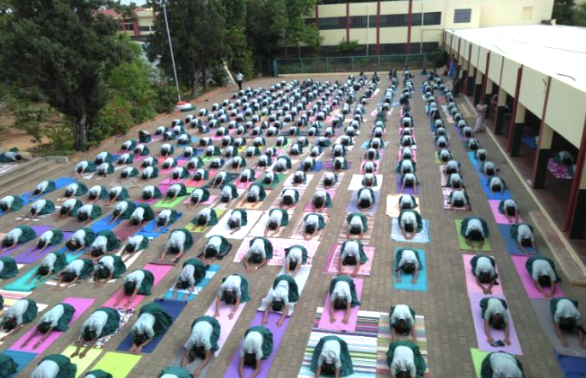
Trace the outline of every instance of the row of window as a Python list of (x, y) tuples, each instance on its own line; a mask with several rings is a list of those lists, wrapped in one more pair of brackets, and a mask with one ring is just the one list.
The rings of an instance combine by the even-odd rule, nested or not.
[[(411, 26), (424, 26), (441, 25), (442, 12), (429, 12), (427, 13), (412, 13)], [(393, 14), (389, 15), (380, 15), (380, 27), (407, 27), (409, 23), (409, 14)], [(318, 28), (321, 30), (327, 30), (346, 29), (347, 17), (326, 17), (318, 19)], [(361, 28), (373, 28), (377, 26), (377, 15), (369, 16), (350, 16), (348, 28), (352, 29)], [(467, 23), (471, 22), (472, 9), (456, 9), (454, 12), (454, 23)], [(307, 24), (315, 24), (315, 19), (306, 19)]]
[[(324, 57), (358, 56), (394, 55), (403, 55), (407, 53), (407, 43), (396, 43), (394, 44), (379, 44), (379, 52), (377, 55), (377, 48), (376, 44), (366, 45), (359, 45), (357, 50), (352, 52), (351, 54), (345, 53), (340, 53), (337, 46), (334, 45), (322, 46), (319, 51), (319, 56)], [(436, 51), (439, 47), (439, 42), (424, 42), (423, 44), (417, 43), (411, 43), (411, 53), (418, 54), (420, 51), (424, 53)], [(294, 56), (309, 57), (316, 55), (314, 51), (306, 47), (301, 47), (299, 51), (298, 48), (288, 49), (289, 54)], [(278, 55), (285, 56), (285, 49), (283, 48)]]

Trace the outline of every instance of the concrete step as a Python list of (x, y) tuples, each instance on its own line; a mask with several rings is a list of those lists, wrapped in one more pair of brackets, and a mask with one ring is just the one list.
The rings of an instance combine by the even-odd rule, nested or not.
[(41, 181), (52, 173), (63, 168), (63, 165), (58, 164), (51, 160), (41, 159), (34, 161), (13, 170), (9, 176), (0, 176), (0, 196), (4, 196), (10, 194), (22, 194), (25, 187), (30, 186), (31, 183), (36, 183)]
[(586, 286), (586, 267), (572, 247), (563, 236), (556, 226), (551, 224), (541, 211), (528, 212), (534, 226), (535, 226), (553, 254), (557, 263), (557, 266), (561, 268), (564, 273), (572, 284)]

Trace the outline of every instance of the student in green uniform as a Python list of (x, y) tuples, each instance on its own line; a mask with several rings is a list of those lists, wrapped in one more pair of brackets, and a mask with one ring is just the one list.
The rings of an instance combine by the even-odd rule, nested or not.
[(360, 267), (368, 261), (368, 258), (364, 252), (363, 246), (361, 242), (357, 240), (350, 240), (344, 242), (341, 247), (340, 252), (340, 258), (338, 261), (338, 274), (343, 274), (343, 266), (354, 266), (354, 270), (351, 274), (352, 277), (357, 277)]
[(305, 240), (310, 240), (319, 234), (319, 232), (323, 230), (326, 226), (325, 219), (323, 215), (319, 213), (310, 213), (304, 216), (302, 227), (302, 233)]
[(260, 373), (261, 367), (261, 361), (268, 359), (273, 350), (273, 334), (268, 328), (261, 326), (253, 326), (246, 331), (240, 354), (239, 373), (239, 378), (245, 378), (244, 367), (245, 365), (255, 368), (254, 372), (250, 376), (250, 378), (255, 378)]
[(208, 189), (202, 188), (196, 188), (191, 194), (188, 201), (187, 206), (188, 209), (193, 207), (201, 203), (208, 201), (210, 197), (210, 193)]
[(0, 279), (9, 279), (14, 277), (18, 274), (19, 270), (14, 258), (6, 256), (0, 258)]
[(550, 302), (550, 310), (556, 332), (562, 346), (567, 348), (569, 345), (564, 335), (564, 332), (578, 332), (579, 347), (586, 350), (586, 345), (584, 342), (584, 338), (585, 332), (583, 327), (583, 323), (580, 311), (578, 309), (578, 302), (572, 299), (565, 297), (560, 298), (553, 298)]
[(179, 228), (172, 231), (167, 242), (163, 248), (159, 261), (162, 262), (164, 261), (167, 253), (175, 254), (176, 255), (172, 260), (172, 262), (177, 262), (183, 256), (186, 251), (190, 249), (193, 244), (193, 238), (191, 234), (187, 229), (183, 228)]
[[(546, 298), (555, 296), (557, 282), (561, 282), (561, 278), (555, 268), (555, 263), (550, 259), (544, 256), (532, 256), (527, 260), (525, 265), (526, 269), (536, 286), (539, 292)], [(545, 291), (545, 287), (549, 287), (549, 293)]]
[(114, 255), (107, 255), (100, 258), (95, 266), (94, 271), (94, 279), (95, 287), (99, 287), (102, 286), (109, 281), (113, 279), (117, 279), (121, 277), (125, 273), (127, 268), (125, 264), (122, 260), (120, 256)]
[(232, 247), (231, 243), (224, 237), (220, 235), (211, 235), (204, 247), (202, 254), (203, 256), (203, 262), (206, 264), (210, 264), (217, 259), (221, 259), (228, 254)]
[(29, 378), (75, 378), (77, 371), (77, 365), (71, 362), (70, 358), (60, 354), (52, 354), (45, 357), (39, 362), (38, 366), (34, 369)]
[(208, 316), (202, 316), (195, 319), (192, 324), (190, 337), (184, 346), (185, 350), (181, 364), (182, 369), (186, 367), (188, 363), (194, 361), (197, 357), (203, 360), (193, 374), (198, 377), (210, 360), (213, 353), (219, 350), (218, 340), (220, 339), (221, 331), (221, 325), (215, 318)]
[(114, 232), (108, 230), (104, 230), (97, 233), (95, 239), (91, 244), (89, 248), (89, 254), (92, 259), (97, 259), (109, 252), (113, 251), (120, 248), (120, 242), (118, 238)]
[(121, 303), (124, 298), (128, 297), (128, 300), (125, 302), (126, 306), (131, 305), (137, 295), (142, 295), (147, 296), (151, 294), (152, 287), (153, 287), (155, 278), (152, 272), (146, 269), (139, 269), (133, 271), (124, 278), (123, 287), (114, 304), (115, 308)]
[(500, 330), (504, 330), (505, 335), (504, 342), (507, 345), (511, 345), (509, 337), (509, 321), (508, 306), (505, 300), (495, 297), (485, 297), (480, 301), (481, 315), (484, 320), (484, 328), (487, 338), (488, 344), (493, 344), (494, 340), (491, 335), (490, 328), (493, 327)]
[(354, 374), (353, 363), (346, 342), (338, 336), (330, 335), (321, 338), (314, 350), (310, 366), (310, 370), (315, 373), (315, 378), (319, 378), (322, 374), (327, 376), (342, 377), (350, 376)]
[(521, 362), (513, 355), (503, 352), (495, 352), (487, 355), (482, 362), (480, 376), (482, 378), (525, 378)]
[(123, 200), (116, 204), (108, 222), (109, 225), (118, 221), (118, 220), (122, 220), (129, 219), (135, 210), (137, 206), (133, 201)]
[(20, 347), (24, 349), (37, 334), (43, 334), (42, 338), (32, 347), (33, 350), (41, 346), (42, 343), (50, 336), (53, 331), (62, 332), (66, 332), (69, 328), (69, 324), (73, 317), (76, 310), (72, 305), (65, 303), (59, 303), (43, 315), (40, 321), (34, 330)]
[(228, 219), (227, 224), (229, 230), (231, 235), (235, 234), (237, 232), (244, 226), (248, 225), (247, 211), (245, 210), (237, 209), (232, 211)]
[[(269, 239), (262, 237), (256, 237), (251, 239), (249, 243), (249, 248), (245, 257), (242, 259), (246, 272), (253, 272), (259, 269), (267, 264), (269, 260), (273, 258), (273, 246)], [(249, 263), (259, 264), (252, 269), (249, 265)]]
[(166, 312), (161, 304), (155, 302), (144, 305), (141, 309), (138, 315), (138, 319), (130, 330), (133, 344), (130, 349), (130, 353), (141, 353), (143, 348), (150, 344), (154, 339), (159, 338), (169, 329), (173, 322), (172, 317)]
[(393, 342), (397, 342), (397, 333), (401, 335), (407, 335), (411, 334), (413, 343), (417, 343), (417, 338), (415, 328), (415, 312), (410, 306), (403, 304), (398, 304), (391, 307), (389, 313), (389, 322), (391, 329)]
[(288, 275), (279, 275), (273, 282), (272, 288), (267, 296), (264, 300), (265, 305), (265, 309), (261, 323), (261, 325), (266, 325), (269, 311), (282, 312), (282, 316), (276, 323), (278, 327), (282, 326), (285, 319), (289, 315), (290, 309), (290, 304), (295, 304), (299, 299), (299, 292), (297, 284), (294, 278)]
[(352, 213), (347, 216), (346, 220), (348, 225), (347, 226), (347, 239), (349, 239), (353, 236), (358, 236), (360, 240), (362, 240), (366, 231), (368, 231), (368, 222), (367, 217), (360, 213)]
[(9, 250), (15, 247), (23, 244), (37, 237), (36, 233), (32, 227), (24, 225), (14, 228), (6, 234), (2, 240), (1, 245), (0, 251), (4, 251)]
[[(29, 209), (26, 217), (31, 218), (28, 220), (32, 221), (38, 217), (45, 215), (51, 214), (56, 211), (55, 205), (52, 201), (43, 199), (39, 199), (32, 204)], [(23, 218), (23, 223), (25, 220)]]
[(20, 196), (14, 195), (10, 195), (3, 197), (0, 201), (0, 210), (4, 213), (12, 212), (20, 210), (24, 204), (24, 202)]
[(419, 233), (423, 230), (423, 222), (420, 214), (415, 210), (402, 210), (399, 215), (398, 221), (403, 237), (408, 240), (412, 239)]
[(489, 256), (482, 254), (480, 254), (473, 257), (470, 262), (472, 274), (473, 274), (476, 280), (476, 284), (480, 287), (484, 294), (487, 295), (492, 294), (492, 287), (499, 284), (497, 280), (498, 276), (496, 270), (496, 266), (495, 259)]
[(0, 319), (0, 329), (8, 333), (0, 339), (0, 342), (5, 342), (7, 339), (16, 334), (22, 329), (23, 325), (32, 322), (37, 315), (38, 309), (36, 302), (30, 299), (18, 299), (12, 306), (5, 310)]
[(423, 268), (419, 254), (418, 250), (406, 249), (401, 248), (397, 252), (395, 262), (395, 270), (397, 274), (397, 282), (401, 284), (401, 275), (403, 271), (406, 274), (413, 274), (412, 283), (416, 285), (419, 271)]
[(173, 286), (173, 299), (176, 299), (178, 290), (187, 290), (188, 294), (185, 298), (189, 297), (195, 290), (196, 286), (206, 277), (206, 272), (209, 266), (204, 264), (197, 258), (191, 258), (184, 262), (182, 269)]
[(245, 303), (251, 300), (248, 289), (248, 281), (243, 275), (233, 274), (223, 278), (222, 283), (219, 289), (216, 297), (214, 318), (218, 318), (220, 315), (220, 305), (222, 301), (229, 305), (233, 305), (233, 308), (228, 317), (231, 321), (237, 311), (240, 304)]
[(294, 245), (285, 249), (285, 268), (286, 274), (290, 274), (291, 271), (294, 278), (296, 276), (301, 265), (307, 263), (308, 257), (307, 249), (300, 245)]
[(460, 232), (461, 236), (464, 237), (468, 246), (473, 249), (474, 247), (474, 243), (478, 243), (477, 247), (480, 251), (484, 245), (485, 239), (489, 237), (489, 231), (488, 226), (485, 220), (479, 217), (470, 216), (465, 218), (462, 222)]
[(51, 252), (46, 255), (41, 263), (36, 270), (35, 274), (25, 283), (28, 284), (36, 280), (42, 281), (42, 280), (60, 272), (65, 268), (67, 259), (63, 251), (58, 251), (56, 252)]
[(157, 215), (155, 219), (155, 223), (154, 232), (159, 232), (168, 227), (174, 224), (181, 215), (181, 213), (176, 210), (172, 209), (165, 209), (160, 211)]
[[(101, 307), (94, 311), (90, 317), (83, 323), (78, 340), (76, 342), (76, 349), (71, 356), (73, 358), (79, 355), (79, 358), (82, 359), (86, 356), (88, 351), (92, 348), (99, 339), (106, 336), (112, 335), (120, 328), (120, 314), (114, 309), (106, 307)], [(81, 350), (84, 344), (87, 344), (84, 350), (80, 353)]]
[(351, 308), (358, 306), (360, 302), (357, 296), (354, 282), (351, 277), (343, 276), (338, 276), (333, 278), (330, 284), (329, 290), (331, 306), (330, 307), (330, 322), (334, 323), (336, 321), (335, 316), (335, 310), (345, 310), (342, 323), (348, 324)]
[(70, 287), (75, 284), (80, 280), (85, 279), (92, 275), (94, 270), (94, 265), (92, 259), (76, 259), (68, 264), (57, 276), (59, 280), (56, 286), (56, 290), (60, 289), (62, 283), (68, 283)]
[(398, 341), (390, 344), (387, 353), (387, 366), (388, 364), (392, 376), (398, 378), (422, 378), (427, 368), (426, 363), (417, 345), (410, 341)]
[(273, 236), (273, 237), (277, 235), (280, 231), (282, 227), (286, 227), (289, 223), (289, 215), (286, 210), (278, 208), (269, 210), (269, 218), (266, 225), (264, 233), (265, 237)]

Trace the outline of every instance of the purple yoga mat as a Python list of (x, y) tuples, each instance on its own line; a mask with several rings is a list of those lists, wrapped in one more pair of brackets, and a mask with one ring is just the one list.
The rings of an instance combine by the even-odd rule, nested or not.
[[(31, 251), (36, 248), (36, 243), (23, 251), (15, 257), (15, 262), (23, 264), (30, 264), (34, 263), (42, 258), (49, 253), (61, 248), (61, 245), (51, 246), (45, 249), (42, 253), (38, 253), (38, 251), (36, 251), (31, 254)], [(68, 240), (74, 233), (72, 232), (64, 232), (63, 240)]]
[[(269, 357), (261, 362), (261, 369), (257, 377), (258, 378), (266, 378), (278, 351), (279, 346), (283, 338), (290, 319), (286, 317), (282, 326), (277, 327), (276, 323), (282, 315), (280, 314), (269, 312), (269, 313), (265, 327), (271, 331), (273, 335), (273, 350)], [(238, 377), (239, 373), (239, 367), (241, 348), (239, 346), (224, 375), (225, 378), (229, 378)], [(258, 311), (250, 326), (260, 326), (261, 324), (263, 313), (264, 312)], [(245, 366), (244, 370), (245, 372), (245, 376), (249, 376), (252, 372), (253, 368)]]
[(417, 184), (415, 187), (416, 188), (410, 188), (406, 187), (402, 193), (401, 190), (401, 185), (402, 187), (401, 179), (401, 175), (397, 174), (396, 176), (397, 190), (398, 193), (405, 194), (418, 195), (419, 193), (419, 188)]

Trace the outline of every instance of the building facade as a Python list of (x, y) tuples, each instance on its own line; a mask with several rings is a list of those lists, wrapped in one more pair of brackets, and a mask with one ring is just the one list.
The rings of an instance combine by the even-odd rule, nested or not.
[[(316, 7), (313, 15), (305, 20), (316, 25), (323, 39), (320, 56), (334, 56), (338, 54), (337, 47), (341, 41), (358, 41), (359, 49), (351, 55), (379, 55), (416, 54), (436, 50), (442, 39), (442, 31), (446, 29), (465, 29), (507, 25), (523, 25), (538, 24), (551, 18), (554, 0), (417, 0), (362, 2), (339, 2), (335, 0), (325, 0)], [(302, 56), (311, 52), (302, 50)]]
[(110, 9), (102, 11), (102, 13), (115, 18), (120, 21), (120, 30), (131, 37), (134, 40), (139, 41), (143, 41), (154, 32), (153, 27), (156, 16), (155, 9), (139, 7), (134, 10), (133, 17), (127, 17), (115, 11)]

